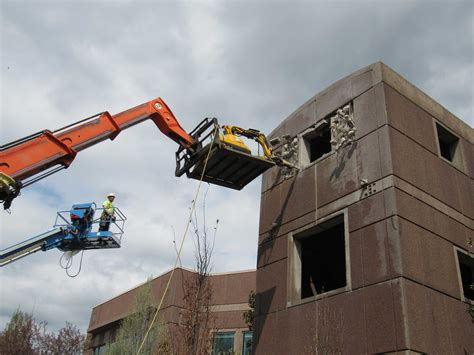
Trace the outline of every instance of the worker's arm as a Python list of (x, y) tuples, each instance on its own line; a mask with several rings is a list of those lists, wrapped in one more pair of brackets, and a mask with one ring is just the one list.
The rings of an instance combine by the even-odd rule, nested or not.
[(105, 112), (62, 128), (53, 132), (46, 130), (13, 142), (0, 147), (0, 199), (5, 201), (13, 199), (18, 193), (20, 188), (51, 174), (59, 169), (66, 168), (70, 165), (79, 151), (108, 139), (112, 140), (123, 130), (146, 120), (151, 119), (165, 135), (187, 149), (192, 148), (194, 143), (193, 138), (184, 131), (171, 111), (161, 98), (158, 98), (115, 115)]

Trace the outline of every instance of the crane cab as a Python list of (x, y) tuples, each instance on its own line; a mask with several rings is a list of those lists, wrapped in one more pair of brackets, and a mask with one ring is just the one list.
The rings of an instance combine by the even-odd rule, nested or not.
[(241, 139), (231, 134), (221, 134), (219, 125), (216, 118), (207, 118), (189, 134), (198, 142), (196, 151), (193, 151), (180, 147), (176, 153), (176, 176), (181, 176), (185, 174), (190, 178), (199, 180), (203, 175), (203, 181), (238, 190), (240, 190), (271, 167), (275, 166), (275, 162), (264, 157), (253, 155), (250, 150)]

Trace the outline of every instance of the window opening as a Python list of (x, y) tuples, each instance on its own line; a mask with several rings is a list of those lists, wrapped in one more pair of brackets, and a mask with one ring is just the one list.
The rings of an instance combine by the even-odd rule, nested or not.
[(318, 226), (318, 230), (310, 235), (299, 239), (299, 245), (301, 265), (301, 299), (310, 297), (347, 286), (346, 273), (345, 242), (345, 231), (343, 218), (337, 217)]
[(436, 123), (437, 133), (440, 152), (440, 155), (444, 158), (452, 162), (456, 155), (459, 139), (459, 138), (454, 135), (443, 127)]
[(242, 355), (249, 355), (251, 354), (252, 346), (252, 331), (245, 331), (243, 334), (243, 336)]
[(474, 258), (469, 255), (459, 251), (457, 251), (458, 260), (463, 292), (465, 298), (474, 301)]
[(214, 334), (214, 342), (213, 355), (229, 355), (234, 354), (234, 339), (235, 333), (233, 332), (219, 332)]
[(331, 133), (330, 126), (327, 122), (313, 131), (307, 134), (303, 137), (309, 160), (310, 163), (315, 161), (332, 150), (331, 141)]

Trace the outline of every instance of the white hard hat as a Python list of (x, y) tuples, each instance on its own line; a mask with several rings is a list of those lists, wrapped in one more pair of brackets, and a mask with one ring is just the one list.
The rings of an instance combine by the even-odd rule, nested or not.
[(114, 193), (110, 193), (106, 196), (109, 197), (115, 197), (115, 194)]

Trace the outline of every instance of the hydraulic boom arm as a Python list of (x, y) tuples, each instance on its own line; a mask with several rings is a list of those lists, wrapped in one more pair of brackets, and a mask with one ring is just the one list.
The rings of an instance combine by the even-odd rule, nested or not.
[(0, 200), (4, 200), (4, 208), (8, 209), (12, 201), (19, 193), (20, 189), (69, 166), (78, 152), (107, 139), (113, 139), (123, 130), (146, 120), (151, 119), (164, 134), (186, 149), (192, 151), (196, 142), (180, 125), (172, 112), (160, 97), (115, 115), (111, 115), (107, 112), (96, 115), (54, 131), (45, 130), (0, 147)]
[[(242, 128), (230, 125), (219, 126), (216, 118), (205, 118), (189, 135), (180, 125), (170, 109), (160, 97), (138, 106), (114, 115), (104, 112), (77, 122), (55, 131), (45, 130), (0, 147), (0, 199), (5, 209), (9, 208), (13, 199), (19, 195), (21, 189), (62, 169), (69, 167), (78, 152), (108, 139), (112, 140), (123, 130), (146, 120), (151, 119), (164, 134), (179, 144), (179, 148), (176, 154), (176, 176), (182, 176), (185, 172), (188, 177), (239, 190), (274, 165), (290, 168), (296, 168), (280, 157), (275, 156), (264, 134), (257, 130)], [(237, 135), (254, 140), (260, 144), (264, 152), (264, 158), (254, 154)]]
[(224, 141), (228, 137), (233, 140), (235, 136), (242, 136), (255, 141), (261, 146), (265, 157), (270, 160), (274, 162), (279, 166), (286, 167), (292, 169), (298, 169), (294, 165), (278, 156), (274, 156), (271, 146), (266, 137), (263, 133), (258, 130), (254, 129), (245, 129), (237, 126), (229, 125), (223, 125), (222, 128), (224, 135)]

